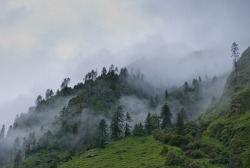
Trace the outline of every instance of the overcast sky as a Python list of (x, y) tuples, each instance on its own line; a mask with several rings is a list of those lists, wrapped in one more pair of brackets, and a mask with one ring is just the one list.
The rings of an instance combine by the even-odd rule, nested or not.
[[(215, 60), (210, 65), (216, 64), (217, 69), (211, 66), (215, 73), (225, 72), (231, 69), (230, 46), (235, 40), (239, 45), (241, 52), (250, 45), (250, 18), (250, 0), (209, 0), (205, 1), (195, 0), (125, 0), (30, 0), (0, 0), (0, 75), (1, 79), (0, 88), (0, 124), (9, 125), (13, 123), (16, 114), (27, 111), (29, 106), (33, 106), (38, 93), (44, 96), (46, 88), (58, 89), (63, 78), (71, 77), (71, 86), (82, 81), (87, 71), (97, 68), (100, 73), (102, 65), (109, 67), (111, 63), (119, 67), (127, 66), (134, 62), (142, 60), (154, 64), (153, 60), (158, 59), (157, 67), (152, 70), (165, 70), (161, 60), (170, 61), (176, 59), (183, 59), (191, 53), (198, 51), (205, 51), (212, 54), (211, 58)], [(206, 67), (207, 72), (210, 67)], [(148, 69), (144, 67), (145, 72)]]

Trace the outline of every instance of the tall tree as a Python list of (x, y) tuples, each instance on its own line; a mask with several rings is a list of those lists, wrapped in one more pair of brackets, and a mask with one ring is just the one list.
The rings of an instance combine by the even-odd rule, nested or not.
[(60, 87), (61, 87), (62, 90), (64, 88), (67, 87), (70, 82), (70, 78), (65, 78), (62, 83)]
[(104, 66), (102, 70), (101, 77), (102, 77), (106, 76), (107, 72), (106, 68)]
[(233, 57), (233, 63), (236, 74), (237, 77), (238, 66), (237, 62), (238, 64), (238, 59), (240, 55), (238, 46), (239, 45), (235, 42), (234, 41), (231, 47), (231, 51), (232, 53), (231, 57)]
[(13, 157), (11, 158), (15, 157), (20, 149), (20, 141), (18, 137), (17, 137), (14, 142), (12, 150), (12, 155)]
[(145, 134), (144, 127), (142, 123), (138, 123), (140, 124), (135, 124), (133, 131), (133, 135), (136, 136), (143, 136)]
[(0, 133), (0, 140), (3, 139), (4, 139), (5, 133), (5, 125), (3, 125)]
[(39, 94), (35, 102), (37, 106), (38, 105), (42, 102), (42, 96), (40, 95)]
[(169, 95), (168, 91), (169, 90), (165, 89), (165, 99), (167, 99)]
[(149, 112), (145, 121), (145, 126), (146, 132), (147, 134), (151, 134), (152, 133), (153, 125), (151, 113)]
[(157, 114), (153, 114), (152, 117), (152, 129), (159, 129), (160, 127), (160, 118)]
[(110, 126), (111, 134), (111, 139), (116, 140), (118, 140), (122, 138), (124, 123), (124, 116), (123, 107), (121, 106), (119, 106), (113, 113)]
[(107, 139), (108, 135), (107, 131), (108, 125), (106, 124), (106, 120), (104, 119), (102, 119), (99, 124), (98, 131), (98, 135), (99, 133), (98, 138), (98, 145), (102, 148), (106, 147), (105, 146), (105, 143)]
[(46, 100), (50, 98), (50, 97), (54, 95), (54, 93), (52, 89), (47, 89), (45, 95)]
[(183, 116), (180, 111), (177, 115), (176, 128), (177, 126), (177, 134), (182, 134), (184, 129), (184, 123)]
[(188, 92), (188, 91), (190, 87), (187, 81), (185, 81), (184, 86), (184, 92)]
[(127, 111), (125, 119), (125, 137), (129, 136), (131, 133), (130, 127), (131, 128), (130, 124), (132, 121), (132, 120), (129, 113)]
[(21, 151), (20, 149), (19, 149), (15, 156), (14, 161), (14, 168), (18, 168), (22, 160)]
[(185, 108), (181, 108), (180, 112), (182, 116), (184, 122), (188, 121), (187, 120), (187, 118), (186, 111), (183, 109)]
[(163, 129), (171, 125), (171, 121), (172, 115), (170, 111), (170, 109), (167, 103), (165, 103), (162, 108), (161, 111), (161, 116), (162, 120), (161, 127)]

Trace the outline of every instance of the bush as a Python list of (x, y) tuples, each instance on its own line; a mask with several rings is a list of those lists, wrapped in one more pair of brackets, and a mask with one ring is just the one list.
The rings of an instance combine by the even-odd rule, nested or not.
[(189, 143), (188, 139), (185, 137), (181, 135), (174, 135), (169, 142), (170, 145), (180, 147), (181, 145), (185, 145)]
[(185, 158), (177, 155), (175, 153), (171, 152), (169, 152), (167, 156), (167, 161), (166, 159), (165, 165), (170, 166), (180, 166), (184, 164)]
[(162, 155), (166, 155), (168, 152), (169, 151), (167, 147), (165, 146), (164, 145), (160, 154)]
[(203, 157), (203, 154), (200, 152), (202, 151), (196, 150), (192, 152), (191, 155), (192, 158), (199, 159)]

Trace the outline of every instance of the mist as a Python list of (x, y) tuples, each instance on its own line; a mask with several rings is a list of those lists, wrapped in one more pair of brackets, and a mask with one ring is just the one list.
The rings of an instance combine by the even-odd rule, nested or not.
[(62, 1), (58, 4), (41, 1), (34, 2), (28, 1), (10, 1), (1, 0), (0, 5), (0, 71), (0, 76), (2, 80), (0, 90), (2, 94), (0, 100), (0, 125), (5, 124), (6, 128), (13, 123), (16, 114), (26, 113), (31, 105), (32, 107), (38, 94), (44, 95), (47, 88), (58, 89), (63, 78), (71, 77), (71, 85), (81, 82), (87, 72), (91, 69), (97, 69), (99, 74), (103, 66), (109, 67), (111, 63), (121, 67), (138, 67), (145, 76), (145, 80), (156, 87), (167, 88), (176, 85), (181, 86), (185, 80), (189, 80), (194, 77), (207, 75), (210, 77), (227, 73), (232, 69), (232, 61), (230, 55), (230, 46), (235, 40), (239, 45), (241, 52), (250, 45), (250, 34), (248, 33), (250, 25), (249, 16), (249, 1), (245, 0), (238, 2), (230, 0), (199, 2), (192, 0), (184, 2), (178, 1), (166, 1), (160, 0), (156, 2), (148, 1), (134, 1), (121, 2), (110, 0), (106, 3), (98, 2), (74, 2), (69, 6), (66, 1)]

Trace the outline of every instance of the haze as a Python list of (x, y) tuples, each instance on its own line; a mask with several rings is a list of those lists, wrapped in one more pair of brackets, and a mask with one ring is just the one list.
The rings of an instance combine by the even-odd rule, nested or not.
[(0, 90), (1, 94), (0, 101), (0, 125), (4, 124), (9, 125), (13, 123), (16, 114), (27, 111), (30, 106), (34, 105), (36, 97), (40, 94), (44, 96), (46, 89), (50, 88), (54, 90), (58, 89), (64, 77), (71, 77), (71, 86), (81, 81), (88, 71), (97, 68), (100, 73), (102, 66), (109, 67), (112, 63), (120, 68), (126, 66), (137, 66), (145, 75), (146, 79), (154, 84), (166, 87), (180, 84), (194, 76), (202, 76), (206, 74), (210, 76), (223, 74), (232, 69), (232, 62), (230, 50), (232, 42), (236, 41), (239, 45), (241, 52), (249, 46), (250, 42), (250, 13), (249, 8), (250, 4), (248, 0), (235, 1), (231, 0), (225, 0), (217, 1), (213, 0), (207, 1), (190, 0), (186, 1), (146, 0), (133, 1), (111, 0), (102, 1), (80, 0), (69, 1), (65, 0), (41, 0), (37, 1), (29, 0), (0, 0), (0, 70), (1, 82)]

